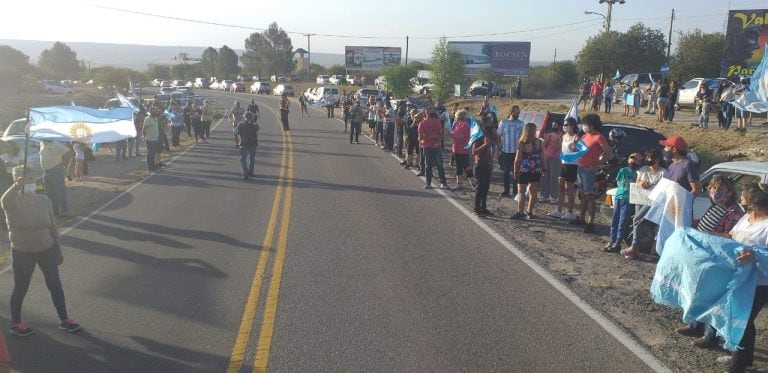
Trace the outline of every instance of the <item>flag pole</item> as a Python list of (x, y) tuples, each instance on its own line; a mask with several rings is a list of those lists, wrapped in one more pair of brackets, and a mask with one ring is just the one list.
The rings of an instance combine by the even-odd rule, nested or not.
[[(30, 111), (28, 107), (26, 111), (25, 135), (24, 152), (23, 159), (23, 163), (22, 167), (23, 167), (22, 177), (26, 180), (27, 174), (28, 153), (29, 145), (29, 113)], [(21, 191), (22, 195), (24, 193), (24, 189), (22, 186)]]

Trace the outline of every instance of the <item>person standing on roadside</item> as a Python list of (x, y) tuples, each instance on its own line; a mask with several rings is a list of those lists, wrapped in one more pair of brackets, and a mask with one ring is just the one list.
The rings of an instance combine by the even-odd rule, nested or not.
[(155, 107), (150, 109), (150, 113), (145, 119), (143, 125), (143, 130), (142, 135), (145, 139), (147, 151), (147, 166), (149, 171), (152, 172), (156, 171), (161, 153), (160, 132), (159, 117), (161, 109)]
[[(518, 220), (523, 218), (534, 219), (533, 210), (537, 201), (538, 185), (542, 176), (548, 171), (544, 163), (545, 156), (544, 149), (540, 139), (536, 137), (536, 125), (533, 123), (527, 123), (524, 128), (518, 143), (517, 153), (515, 158), (514, 173), (518, 183), (517, 212), (511, 216), (511, 220)], [(526, 190), (528, 191), (528, 206), (524, 213), (525, 206)]]
[[(578, 169), (578, 160), (574, 161), (567, 161), (563, 159), (561, 163), (560, 171), (558, 181), (557, 208), (548, 214), (548, 216), (569, 221), (575, 219), (573, 211), (575, 200), (575, 182), (577, 181)], [(570, 117), (565, 119), (564, 132), (562, 137), (561, 154), (566, 155), (570, 155), (578, 152), (577, 145), (579, 140), (577, 123), (574, 118)], [(565, 213), (562, 212), (565, 208)]]
[(709, 112), (711, 107), (712, 101), (712, 92), (703, 80), (699, 86), (699, 90), (696, 94), (695, 98), (699, 112), (699, 117), (698, 121), (700, 129), (708, 129), (709, 116)]
[(288, 115), (290, 111), (290, 102), (288, 98), (287, 94), (283, 93), (280, 104), (281, 121), (283, 126), (283, 130), (286, 131), (290, 130), (289, 126), (289, 122)]
[(433, 167), (437, 167), (439, 179), (441, 183), (439, 187), (443, 189), (447, 188), (444, 168), (442, 158), (442, 149), (440, 146), (440, 140), (443, 135), (443, 126), (437, 118), (437, 114), (435, 109), (430, 107), (427, 112), (428, 117), (419, 123), (418, 128), (418, 136), (423, 152), (426, 164), (426, 169), (425, 174), (426, 180), (425, 189), (431, 189), (432, 171)]
[(404, 152), (403, 154), (404, 146), (405, 124), (405, 118), (408, 114), (408, 112), (405, 101), (400, 101), (398, 104), (396, 113), (395, 122), (395, 148), (398, 158), (404, 158)]
[(647, 109), (645, 114), (656, 114), (657, 96), (658, 84), (652, 80), (651, 84), (646, 93), (648, 94), (648, 100)]
[(637, 80), (632, 83), (632, 89), (631, 93), (633, 96), (633, 103), (632, 112), (634, 117), (639, 116), (639, 110), (642, 105), (643, 95), (643, 89), (639, 86), (639, 82)]
[(662, 122), (668, 115), (667, 111), (669, 106), (669, 102), (670, 88), (667, 78), (663, 78), (657, 90), (657, 96), (658, 94), (657, 103), (658, 109), (657, 122)]
[[(737, 119), (737, 126), (736, 131), (746, 133), (747, 128), (746, 127), (748, 119), (750, 114), (748, 111), (738, 108), (737, 108), (735, 112)], [(751, 89), (746, 78), (742, 77), (739, 84), (736, 87), (734, 91), (735, 97), (738, 98), (742, 96)]]
[(365, 114), (364, 110), (360, 105), (360, 101), (355, 101), (351, 108), (349, 113), (350, 121), (350, 127), (349, 138), (350, 144), (354, 143), (358, 144), (361, 131), (362, 123), (365, 118)]
[(548, 172), (542, 175), (542, 179), (540, 183), (541, 187), (541, 193), (539, 199), (542, 202), (547, 201), (550, 203), (557, 203), (558, 199), (559, 185), (558, 179), (560, 174), (561, 164), (560, 155), (562, 148), (563, 133), (561, 130), (562, 123), (558, 120), (553, 123), (551, 129), (544, 137), (544, 167)]
[(41, 166), (43, 170), (43, 176), (46, 194), (51, 203), (53, 214), (57, 217), (68, 214), (68, 205), (65, 182), (66, 176), (66, 166), (65, 159), (70, 152), (69, 148), (58, 142), (44, 139), (40, 144), (40, 149), (39, 153)]
[(639, 170), (642, 157), (639, 153), (633, 153), (628, 158), (627, 165), (619, 170), (616, 176), (617, 189), (614, 198), (613, 213), (610, 231), (610, 242), (601, 249), (605, 252), (620, 252), (621, 248), (621, 243), (627, 235), (633, 215), (635, 215), (635, 206), (629, 202), (630, 187), (630, 183), (634, 183), (637, 179), (637, 171)]
[(602, 101), (602, 94), (603, 88), (599, 80), (596, 80), (592, 85), (590, 89), (591, 105), (591, 109), (594, 111), (600, 111), (600, 105)]
[(235, 135), (239, 137), (240, 155), (240, 163), (243, 171), (244, 179), (247, 180), (250, 176), (254, 176), (254, 168), (256, 147), (258, 146), (258, 136), (259, 126), (255, 123), (253, 113), (249, 111), (250, 112), (246, 112), (244, 120), (237, 125), (235, 131)]
[(333, 119), (335, 116), (334, 111), (336, 103), (333, 96), (330, 92), (331, 91), (326, 90), (326, 91), (323, 98), (324, 104), (327, 110), (327, 117)]
[(590, 94), (592, 85), (589, 79), (585, 78), (582, 83), (579, 87), (580, 94), (577, 105), (583, 101), (584, 102), (582, 111), (586, 111), (586, 107), (590, 99)]
[(302, 118), (305, 116), (309, 119), (309, 115), (307, 106), (306, 97), (302, 94), (300, 94), (298, 100), (300, 104), (300, 107)]
[(596, 208), (595, 196), (596, 192), (596, 176), (599, 164), (602, 162), (609, 161), (613, 158), (613, 151), (605, 138), (599, 131), (602, 126), (602, 122), (600, 118), (597, 114), (587, 114), (583, 119), (583, 123), (586, 129), (585, 133), (581, 136), (581, 140), (587, 148), (587, 152), (578, 159), (578, 176), (582, 202), (579, 216), (569, 223), (576, 225), (584, 225), (584, 233), (594, 233), (594, 220)]
[(14, 286), (10, 301), (11, 319), (10, 332), (18, 336), (29, 336), (35, 331), (22, 321), (21, 314), (23, 301), (27, 292), (36, 266), (40, 267), (60, 321), (59, 328), (71, 333), (79, 331), (81, 326), (68, 315), (64, 293), (58, 269), (63, 262), (63, 257), (58, 229), (49, 199), (43, 195), (35, 194), (35, 180), (23, 177), (23, 167), (17, 166), (12, 171), (15, 182), (3, 195), (0, 200), (8, 226), (11, 247), (12, 265), (14, 276)]
[(677, 103), (679, 95), (679, 91), (678, 84), (676, 80), (672, 80), (670, 84), (669, 96), (668, 103), (667, 111), (666, 112), (667, 116), (665, 119), (670, 123), (672, 123), (677, 107)]
[(339, 98), (342, 109), (343, 120), (344, 124), (344, 129), (342, 133), (346, 134), (348, 130), (349, 117), (349, 113), (351, 106), (351, 102), (347, 95), (346, 90), (342, 90), (342, 93)]
[[(406, 118), (406, 124), (407, 134), (406, 139), (407, 143), (406, 152), (406, 158), (403, 165), (405, 169), (410, 169), (414, 164), (414, 158), (421, 156), (419, 152), (418, 129), (418, 125), (422, 118), (420, 113), (414, 108), (412, 108), (409, 114)], [(423, 176), (424, 171), (419, 166), (420, 172)], [(421, 163), (419, 159), (419, 164)]]
[(481, 217), (493, 215), (487, 208), (487, 195), (489, 190), (493, 159), (492, 148), (495, 143), (495, 137), (493, 129), (493, 120), (488, 114), (482, 118), (482, 122), (480, 125), (480, 129), (483, 133), (482, 137), (474, 141), (471, 147), (475, 162), (474, 167), (474, 174), (477, 181), (477, 186), (475, 189), (475, 195), (474, 214)]
[[(450, 133), (451, 139), (451, 145), (454, 158), (454, 162), (456, 169), (456, 182), (455, 189), (462, 189), (461, 178), (465, 174), (465, 170), (469, 165), (469, 152), (466, 148), (470, 138), (471, 130), (469, 124), (466, 119), (467, 115), (467, 112), (462, 110), (457, 112), (455, 118), (455, 122)], [(484, 204), (480, 206), (485, 206)]]
[[(233, 108), (229, 111), (228, 117), (232, 126), (233, 130), (233, 134), (236, 127), (244, 118), (245, 110), (241, 106), (239, 101), (235, 101)], [(239, 148), (237, 135), (234, 135), (235, 147)]]
[(192, 125), (195, 137), (195, 143), (201, 142), (207, 144), (205, 137), (204, 129), (202, 123), (202, 109), (199, 107), (194, 107), (192, 111)]
[(172, 146), (176, 147), (180, 147), (180, 134), (183, 132), (185, 123), (184, 122), (184, 114), (182, 109), (179, 105), (174, 103), (171, 107), (170, 123), (172, 134)]
[(718, 127), (724, 130), (729, 130), (733, 117), (733, 105), (730, 103), (735, 99), (734, 89), (732, 88), (727, 80), (723, 80), (715, 93), (715, 100), (718, 105)]
[(187, 102), (187, 105), (183, 109), (183, 120), (186, 128), (187, 134), (187, 138), (192, 138), (192, 133), (193, 123), (192, 125), (193, 110), (194, 108), (193, 103), (191, 100)]
[(606, 80), (604, 86), (602, 93), (604, 100), (604, 107), (605, 113), (611, 113), (613, 105), (613, 101), (615, 93), (615, 89), (609, 80)]
[[(201, 116), (202, 132), (206, 139), (210, 138), (210, 132), (212, 120), (212, 114), (208, 105), (208, 101), (206, 100), (201, 108)], [(207, 143), (207, 139), (205, 142)]]
[(520, 115), (520, 107), (517, 105), (512, 105), (509, 117), (499, 124), (498, 132), (500, 139), (500, 151), (498, 157), (503, 178), (503, 190), (501, 194), (502, 197), (510, 197), (510, 186), (512, 195), (513, 196), (517, 194), (517, 181), (511, 177), (512, 168), (514, 164), (519, 140), (524, 127), (524, 123), (518, 119)]

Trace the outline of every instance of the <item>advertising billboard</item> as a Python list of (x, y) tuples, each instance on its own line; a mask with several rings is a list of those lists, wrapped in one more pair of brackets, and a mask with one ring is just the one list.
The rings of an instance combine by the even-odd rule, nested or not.
[(753, 10), (729, 10), (726, 35), (726, 45), (720, 71), (721, 77), (746, 76), (751, 76), (760, 62), (765, 52), (765, 45), (768, 41), (768, 9), (757, 9)]
[(379, 47), (357, 46), (345, 46), (345, 65), (347, 70), (374, 71), (379, 71), (382, 67), (390, 65), (399, 65), (401, 62), (401, 47)]
[(531, 42), (455, 42), (449, 41), (447, 46), (456, 50), (463, 56), (465, 64), (465, 75), (475, 75), (479, 70), (490, 68), (503, 75), (508, 76), (528, 76)]

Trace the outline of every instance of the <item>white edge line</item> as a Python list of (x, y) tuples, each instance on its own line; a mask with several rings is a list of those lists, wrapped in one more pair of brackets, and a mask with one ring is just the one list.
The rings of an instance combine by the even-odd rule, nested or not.
[[(641, 345), (630, 335), (585, 301), (542, 266), (532, 259), (521, 250), (472, 213), (460, 203), (441, 189), (433, 189), (482, 229), (546, 281), (611, 335), (652, 369), (657, 372), (672, 373), (671, 369), (667, 367), (649, 351)], [(394, 159), (401, 160), (395, 153), (389, 153)], [(343, 119), (335, 118), (335, 119), (343, 124)], [(415, 170), (411, 169), (411, 173), (418, 174)], [(421, 175), (420, 179), (426, 181), (425, 177)], [(372, 138), (364, 134), (372, 142)]]
[[(108, 207), (117, 200), (129, 193), (134, 189), (156, 174), (156, 172), (152, 172), (132, 185), (130, 187), (111, 199), (100, 207), (84, 217), (78, 217), (75, 223), (62, 230), (59, 234), (62, 236), (66, 235), (71, 231)], [(195, 143), (181, 153), (178, 154), (169, 161), (168, 160), (168, 165), (172, 164), (177, 159), (188, 152), (198, 144)], [(0, 277), (12, 269), (12, 264), (9, 264), (0, 270)], [(214, 130), (222, 123), (224, 119), (220, 119), (220, 121), (211, 129)]]

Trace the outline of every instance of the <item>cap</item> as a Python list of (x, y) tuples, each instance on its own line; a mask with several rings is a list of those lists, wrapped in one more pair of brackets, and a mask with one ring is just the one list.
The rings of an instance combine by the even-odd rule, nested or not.
[(660, 144), (664, 146), (669, 146), (673, 147), (677, 149), (686, 149), (687, 147), (687, 143), (682, 137), (678, 136), (671, 136), (665, 140), (659, 141)]
[(631, 154), (628, 156), (628, 159), (633, 159), (638, 162), (642, 161), (643, 157), (640, 153), (636, 152)]

